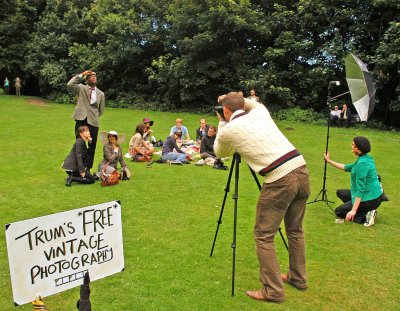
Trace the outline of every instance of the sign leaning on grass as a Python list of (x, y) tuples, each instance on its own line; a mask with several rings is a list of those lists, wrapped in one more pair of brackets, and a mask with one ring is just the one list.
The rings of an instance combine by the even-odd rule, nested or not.
[(89, 272), (91, 281), (122, 271), (124, 266), (121, 213), (121, 207), (120, 202), (115, 201), (59, 213), (9, 224), (5, 226), (10, 271), (14, 301), (16, 305), (32, 302), (38, 292), (44, 297), (81, 285), (85, 273)]

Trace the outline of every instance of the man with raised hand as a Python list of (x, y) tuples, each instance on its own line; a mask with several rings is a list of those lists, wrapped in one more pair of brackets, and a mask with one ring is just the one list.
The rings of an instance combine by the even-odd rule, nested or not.
[[(71, 89), (78, 95), (77, 104), (72, 117), (75, 121), (75, 133), (80, 126), (88, 125), (92, 140), (89, 144), (88, 157), (88, 169), (90, 170), (93, 166), (98, 133), (99, 129), (99, 117), (103, 114), (105, 106), (105, 98), (104, 93), (97, 88), (97, 77), (96, 73), (90, 70), (86, 70), (80, 74), (76, 75), (68, 82), (67, 86)], [(81, 79), (85, 79), (86, 85), (81, 83)]]

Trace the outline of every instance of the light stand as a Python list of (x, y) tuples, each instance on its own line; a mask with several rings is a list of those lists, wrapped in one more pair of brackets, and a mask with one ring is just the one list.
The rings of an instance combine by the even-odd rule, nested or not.
[[(314, 200), (315, 201), (307, 202), (307, 204), (310, 204), (318, 202), (323, 202), (333, 211), (331, 212), (335, 212), (330, 205), (330, 203), (334, 203), (333, 201), (329, 201), (327, 196), (326, 183), (326, 179), (327, 163), (328, 162), (324, 161), (324, 167), (323, 184), (322, 188)], [(331, 95), (332, 86), (334, 85), (339, 86), (341, 82), (337, 81), (331, 81), (328, 86), (328, 92), (327, 105), (330, 110), (330, 104), (334, 101), (340, 97), (349, 93), (350, 92), (346, 92), (333, 97)], [(330, 128), (330, 113), (328, 114), (327, 129), (326, 144), (325, 153), (327, 153), (328, 152)], [(321, 199), (319, 197), (322, 195)]]
[[(239, 153), (235, 153), (232, 162), (225, 190), (225, 194), (223, 200), (218, 221), (217, 222), (218, 224), (216, 230), (210, 255), (212, 257), (218, 233), (220, 224), (222, 223), (222, 217), (226, 201), (227, 196), (230, 190), (230, 185), (233, 171), (235, 171), (235, 184), (233, 197), (234, 203), (234, 217), (233, 240), (231, 246), (233, 252), (232, 265), (232, 296), (234, 296), (235, 273), (236, 249), (236, 238), (237, 216), (237, 205), (238, 197), (239, 175), (239, 165), (241, 161)], [(259, 190), (261, 190), (261, 185), (254, 171), (249, 167), (250, 170), (257, 184)], [(288, 246), (286, 241), (283, 235), (280, 226), (278, 230), (280, 235), (287, 250), (288, 250)]]

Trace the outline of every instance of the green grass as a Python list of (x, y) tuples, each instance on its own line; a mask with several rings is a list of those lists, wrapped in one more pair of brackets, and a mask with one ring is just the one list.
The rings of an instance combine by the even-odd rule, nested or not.
[[(375, 159), (390, 201), (383, 203), (379, 209), (376, 226), (369, 228), (352, 223), (341, 225), (334, 224), (334, 215), (323, 202), (308, 205), (305, 221), (309, 289), (303, 293), (286, 285), (286, 302), (282, 304), (269, 304), (253, 301), (244, 294), (247, 289), (259, 289), (258, 267), (253, 238), (257, 187), (245, 163), (241, 165), (239, 188), (236, 265), (236, 295), (231, 298), (231, 281), (233, 213), (232, 190), (228, 198), (213, 257), (209, 256), (229, 172), (195, 165), (173, 166), (154, 164), (148, 169), (145, 163), (127, 163), (134, 176), (131, 181), (121, 182), (118, 186), (101, 188), (100, 184), (64, 186), (65, 173), (60, 166), (74, 142), (73, 132), (74, 123), (71, 117), (74, 106), (49, 103), (43, 106), (29, 104), (28, 98), (2, 95), (0, 99), (0, 135), (1, 141), (0, 218), (3, 225), (13, 222), (114, 200), (120, 200), (122, 205), (125, 271), (91, 283), (91, 299), (93, 310), (266, 310), (397, 310), (400, 293), (400, 250), (400, 229), (398, 165), (400, 142), (398, 134), (367, 129), (335, 128), (331, 129), (330, 148), (332, 160), (347, 163), (354, 160), (351, 151), (351, 139), (357, 135), (368, 136), (372, 145), (372, 155)], [(156, 138), (164, 140), (177, 117), (182, 117), (191, 134), (194, 134), (200, 115), (114, 109), (107, 109), (101, 120), (101, 130), (115, 130), (128, 136), (122, 148), (126, 153), (129, 139), (138, 123), (146, 116), (156, 121), (153, 127)], [(323, 161), (326, 139), (326, 127), (297, 123), (279, 122), (279, 127), (304, 155), (309, 167), (312, 184), (312, 201), (322, 188)], [(13, 303), (4, 229), (0, 233), (0, 280), (2, 288), (0, 296), (0, 310), (13, 310)], [(76, 288), (45, 298), (47, 310), (74, 310), (80, 288)], [(334, 190), (349, 186), (349, 175), (328, 166), (327, 175), (328, 198), (339, 205)], [(287, 253), (279, 236), (276, 237), (276, 247), (282, 270), (286, 271), (288, 263)], [(100, 163), (103, 152), (99, 143), (95, 162)], [(216, 117), (206, 115), (208, 123), (216, 125)], [(17, 310), (32, 310), (31, 305), (23, 305)]]

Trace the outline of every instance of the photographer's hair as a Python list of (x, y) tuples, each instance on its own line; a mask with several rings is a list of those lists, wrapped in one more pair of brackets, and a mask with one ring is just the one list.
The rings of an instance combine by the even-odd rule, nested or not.
[(142, 136), (143, 136), (145, 131), (146, 125), (143, 123), (139, 123), (136, 127), (135, 134), (138, 133)]
[(208, 128), (214, 130), (214, 132), (217, 132), (217, 130), (216, 126), (212, 125)]
[(89, 130), (88, 126), (82, 126), (78, 127), (78, 128), (76, 132), (76, 138), (80, 138), (80, 134), (86, 131), (90, 131)]
[(184, 121), (180, 118), (178, 118), (177, 117), (176, 122), (182, 123)]
[(227, 109), (233, 113), (234, 112), (240, 109), (244, 109), (244, 99), (242, 95), (236, 92), (230, 92), (224, 97), (222, 101), (222, 105), (226, 107)]

